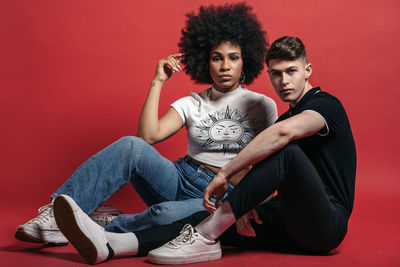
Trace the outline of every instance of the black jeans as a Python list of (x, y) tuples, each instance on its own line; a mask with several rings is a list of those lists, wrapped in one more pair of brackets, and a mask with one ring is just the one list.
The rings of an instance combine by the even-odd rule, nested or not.
[[(220, 238), (222, 245), (230, 245), (249, 248), (290, 249), (299, 249), (306, 252), (315, 253), (325, 253), (337, 247), (343, 239), (347, 231), (347, 224), (349, 215), (347, 211), (342, 205), (330, 201), (321, 178), (308, 158), (296, 144), (290, 144), (262, 161), (254, 165), (252, 169), (232, 191), (226, 199), (230, 204), (236, 218), (239, 218), (250, 210), (256, 207), (263, 224), (259, 225), (253, 223), (253, 227), (256, 233), (256, 237), (244, 237), (238, 234), (235, 226), (229, 228)], [(207, 212), (198, 212), (186, 218), (171, 224), (135, 232), (139, 241), (139, 251), (142, 256), (150, 250), (162, 245), (178, 235), (184, 224), (189, 223), (196, 225), (208, 216)], [(278, 197), (262, 205), (257, 206), (272, 193), (278, 189)]]

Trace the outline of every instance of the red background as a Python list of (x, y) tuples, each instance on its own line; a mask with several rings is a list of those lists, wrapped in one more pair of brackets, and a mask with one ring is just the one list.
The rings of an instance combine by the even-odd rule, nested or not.
[[(1, 187), (0, 202), (3, 215), (0, 240), (2, 251), (7, 263), (30, 256), (40, 263), (45, 257), (32, 253), (17, 253), (21, 251), (31, 251), (29, 245), (12, 239), (15, 227), (31, 218), (38, 207), (48, 203), (48, 196), (87, 158), (122, 136), (135, 135), (140, 111), (152, 78), (157, 60), (176, 51), (186, 13), (197, 10), (201, 4), (219, 4), (227, 1), (188, 1), (180, 0), (158, 1), (79, 1), (75, 0), (63, 1), (9, 1), (1, 0), (0, 5), (0, 79), (1, 85), (0, 109)], [(396, 0), (372, 1), (316, 1), (311, 0), (259, 1), (249, 1), (272, 41), (284, 35), (298, 36), (305, 42), (314, 69), (311, 83), (337, 96), (345, 106), (351, 122), (358, 152), (358, 164), (355, 209), (350, 224), (349, 234), (335, 259), (342, 257), (354, 265), (379, 262), (400, 265), (399, 196), (400, 183), (398, 166), (400, 145), (396, 138), (399, 131), (397, 100), (400, 96), (398, 82), (400, 59), (398, 51), (400, 2)], [(163, 88), (159, 113), (165, 112), (171, 102), (188, 94), (190, 90), (199, 91), (208, 86), (194, 84), (184, 73), (178, 73)], [(126, 187), (110, 199), (109, 203), (116, 205), (126, 212), (138, 212), (145, 207), (130, 187)], [(186, 149), (185, 130), (155, 147), (165, 156), (173, 160), (184, 154)], [(276, 99), (280, 114), (288, 108), (275, 95), (265, 72), (248, 88)], [(53, 254), (52, 264), (59, 265), (65, 263), (67, 256), (77, 257), (72, 248), (69, 254)], [(324, 258), (325, 265), (333, 261)]]

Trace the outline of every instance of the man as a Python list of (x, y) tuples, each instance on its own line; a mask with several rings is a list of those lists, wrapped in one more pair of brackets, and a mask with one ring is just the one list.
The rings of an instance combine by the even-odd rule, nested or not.
[[(270, 80), (278, 96), (290, 105), (289, 110), (280, 117), (276, 123), (262, 132), (232, 160), (221, 169), (204, 192), (203, 205), (212, 215), (201, 212), (172, 224), (125, 234), (130, 240), (124, 243), (95, 225), (68, 196), (59, 196), (55, 201), (55, 213), (57, 222), (63, 232), (87, 262), (92, 263), (103, 261), (115, 254), (143, 255), (149, 251), (148, 261), (160, 264), (182, 264), (219, 259), (221, 255), (220, 241), (224, 244), (248, 247), (293, 249), (314, 253), (326, 253), (337, 247), (345, 237), (347, 230), (347, 223), (353, 208), (356, 165), (356, 150), (349, 122), (344, 109), (339, 100), (333, 96), (310, 84), (309, 79), (312, 73), (312, 66), (307, 60), (305, 48), (300, 39), (286, 36), (275, 41), (268, 52), (266, 59)], [(233, 174), (253, 164), (252, 169), (232, 191), (220, 206), (221, 199), (227, 189), (227, 183)], [(267, 203), (262, 203), (276, 189), (279, 195)], [(179, 236), (169, 242), (186, 223)], [(231, 226), (235, 223), (240, 237)], [(209, 201), (214, 195), (217, 199), (216, 203)]]

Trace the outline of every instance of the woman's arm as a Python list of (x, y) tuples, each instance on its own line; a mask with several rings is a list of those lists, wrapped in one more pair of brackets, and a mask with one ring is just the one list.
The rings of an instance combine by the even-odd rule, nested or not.
[(178, 131), (182, 127), (183, 121), (177, 112), (171, 106), (168, 110), (159, 120), (159, 103), (161, 91), (164, 84), (172, 75), (173, 71), (177, 71), (181, 68), (179, 65), (180, 58), (183, 54), (175, 54), (160, 60), (157, 65), (156, 71), (147, 96), (143, 106), (138, 125), (137, 136), (150, 144), (154, 144), (166, 139)]

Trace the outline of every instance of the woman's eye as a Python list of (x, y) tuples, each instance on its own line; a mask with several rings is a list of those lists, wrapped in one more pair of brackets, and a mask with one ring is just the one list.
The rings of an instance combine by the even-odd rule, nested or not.
[(236, 56), (235, 57), (231, 57), (231, 60), (234, 61), (238, 60), (240, 58)]
[(213, 56), (212, 61), (216, 62), (221, 60), (221, 58), (219, 57), (214, 57)]

